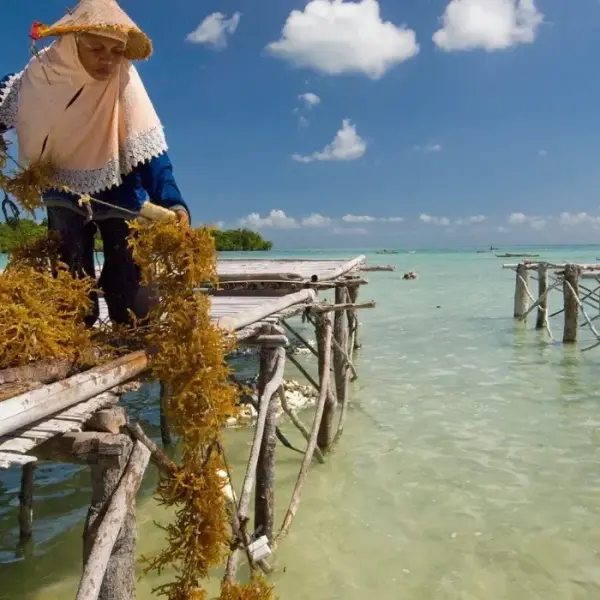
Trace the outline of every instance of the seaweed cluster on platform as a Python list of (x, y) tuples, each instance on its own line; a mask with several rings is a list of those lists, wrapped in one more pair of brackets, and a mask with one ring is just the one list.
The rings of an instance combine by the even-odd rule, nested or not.
[(9, 266), (0, 276), (0, 368), (26, 365), (31, 362), (47, 359), (64, 359), (74, 362), (83, 357), (91, 346), (91, 337), (83, 322), (83, 317), (89, 309), (89, 292), (93, 284), (90, 280), (74, 279), (64, 267), (57, 266), (56, 277), (30, 266), (17, 263)]
[[(58, 240), (51, 235), (42, 239), (23, 239), (19, 247), (11, 253), (7, 268), (0, 275), (0, 369), (25, 365), (31, 362), (48, 359), (64, 359), (75, 363), (86, 354), (92, 344), (91, 332), (84, 327), (83, 317), (90, 308), (89, 294), (95, 284), (91, 279), (74, 279), (65, 267), (57, 262)], [(0, 188), (14, 196), (21, 205), (31, 212), (41, 206), (40, 197), (41, 191), (49, 185), (52, 170), (46, 165), (38, 165), (26, 170), (14, 169), (12, 173), (0, 172)], [(0, 143), (0, 167), (6, 167), (10, 158), (5, 144)]]

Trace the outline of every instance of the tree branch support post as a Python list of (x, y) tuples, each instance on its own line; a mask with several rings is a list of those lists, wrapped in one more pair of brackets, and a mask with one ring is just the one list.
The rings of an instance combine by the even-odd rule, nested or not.
[(564, 311), (565, 315), (564, 320), (563, 343), (576, 343), (578, 337), (579, 305), (578, 297), (579, 293), (579, 286), (580, 266), (570, 264), (565, 266), (564, 273), (563, 295), (564, 299)]
[[(358, 313), (354, 310), (349, 310), (347, 315), (349, 327), (349, 331), (351, 343), (349, 346), (349, 358), (352, 360), (354, 350), (359, 349), (361, 346), (359, 335), (360, 324), (358, 318)], [(353, 304), (357, 304), (360, 285), (356, 284), (357, 285), (348, 285), (348, 292), (349, 302)]]
[(139, 442), (133, 442), (128, 435), (119, 435), (90, 433), (88, 438), (79, 436), (79, 450), (90, 465), (92, 477), (92, 497), (84, 531), (84, 570), (75, 600), (131, 600), (135, 598), (135, 548), (137, 536), (135, 509), (135, 497), (140, 485), (150, 457), (150, 451)]
[(318, 362), (318, 368), (321, 394), (325, 395), (325, 403), (318, 433), (317, 444), (320, 450), (325, 454), (330, 448), (334, 438), (334, 422), (337, 404), (333, 386), (331, 384), (329, 373), (331, 357), (332, 337), (332, 317), (331, 313), (322, 313), (315, 315), (315, 330), (319, 355)]
[(36, 463), (29, 463), (22, 466), (21, 484), (19, 496), (19, 523), (20, 543), (24, 543), (28, 541), (32, 538), (33, 530), (33, 507), (34, 485), (34, 479)]
[[(347, 380), (346, 373), (348, 368), (346, 358), (347, 354), (348, 332), (348, 322), (347, 311), (334, 312), (333, 338), (335, 341), (333, 348), (333, 362), (335, 382), (337, 400), (340, 405), (344, 405), (347, 397)], [(342, 286), (338, 286), (335, 290), (335, 304), (337, 305), (346, 303), (346, 288)]]
[[(272, 384), (277, 377), (277, 365), (279, 360), (284, 361), (283, 345), (274, 341), (273, 345), (264, 345), (260, 352), (260, 365), (258, 385), (258, 396), (261, 402), (268, 402), (264, 429), (261, 441), (256, 473), (255, 508), (255, 539), (265, 534), (271, 542), (273, 537), (275, 498), (275, 470), (277, 438), (276, 434), (277, 404), (277, 394), (273, 393), (267, 396), (265, 390), (268, 383)], [(283, 344), (287, 344), (285, 337)], [(280, 389), (281, 385), (276, 388)]]
[(514, 304), (514, 319), (522, 319), (527, 313), (529, 306), (528, 292), (529, 272), (526, 265), (524, 263), (520, 263), (517, 267), (516, 274), (516, 278)]
[[(321, 390), (317, 403), (310, 437), (297, 480), (293, 491), (291, 500), (282, 525), (276, 539), (277, 544), (287, 534), (297, 511), (300, 500), (300, 494), (306, 480), (308, 469), (311, 463), (313, 454), (316, 449), (325, 416), (325, 408), (330, 396), (329, 390), (330, 386), (330, 369), (332, 330), (331, 315), (327, 314), (322, 316), (317, 316), (317, 328), (323, 330), (323, 337), (319, 343), (319, 348), (325, 350), (322, 354), (323, 364), (318, 366), (322, 369)], [(335, 398), (332, 406), (335, 410)]]
[[(259, 398), (259, 407), (251, 450), (239, 500), (237, 509), (241, 541), (251, 561), (248, 545), (251, 540), (246, 530), (249, 519), (249, 506), (258, 471), (258, 464), (261, 457), (261, 450), (270, 414), (271, 400), (283, 383), (283, 377), (285, 362), (285, 350), (281, 346), (273, 348), (266, 346), (263, 349), (267, 355), (263, 357), (261, 352), (261, 369), (266, 371), (264, 378), (264, 388)], [(237, 547), (230, 554), (227, 564), (224, 580), (229, 583), (233, 583), (239, 564), (240, 553)], [(261, 514), (262, 523), (268, 522), (265, 515)], [(271, 460), (268, 453), (266, 459), (263, 453), (262, 460)], [(265, 484), (261, 482), (262, 490), (264, 489)], [(261, 474), (265, 469), (261, 467)], [(264, 510), (261, 504), (260, 511)], [(259, 491), (257, 486), (256, 495)], [(251, 562), (250, 567), (254, 566)]]
[(548, 304), (547, 298), (548, 292), (548, 268), (546, 263), (540, 263), (538, 266), (538, 286), (539, 302), (536, 323), (536, 329), (546, 329), (547, 308)]

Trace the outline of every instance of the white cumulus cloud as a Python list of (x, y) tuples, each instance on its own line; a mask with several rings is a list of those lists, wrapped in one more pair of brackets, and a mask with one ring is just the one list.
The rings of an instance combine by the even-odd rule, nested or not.
[(289, 229), (298, 228), (299, 225), (296, 219), (287, 216), (283, 210), (273, 208), (267, 216), (262, 217), (257, 213), (251, 213), (245, 217), (239, 220), (239, 225), (246, 227), (283, 229)]
[(442, 18), (442, 27), (433, 36), (434, 43), (441, 49), (446, 51), (482, 49), (489, 51), (502, 50), (522, 43), (532, 43), (535, 39), (538, 29), (544, 18), (535, 5), (535, 0), (451, 0), (448, 5)]
[(585, 212), (575, 213), (564, 212), (559, 215), (558, 220), (559, 224), (566, 227), (572, 227), (582, 225), (590, 225), (596, 227), (600, 224), (600, 217), (591, 215)]
[(223, 13), (215, 12), (206, 17), (198, 27), (186, 37), (187, 41), (199, 44), (206, 44), (216, 49), (222, 49), (227, 46), (228, 36), (233, 34), (237, 29), (242, 14), (236, 11), (229, 19)]
[(397, 26), (390, 22), (382, 20), (378, 0), (361, 0), (357, 2), (345, 2), (341, 0), (310, 0), (302, 10), (293, 10), (285, 21), (280, 40), (268, 44), (267, 50), (274, 56), (288, 60), (301, 67), (307, 67), (328, 75), (339, 75), (345, 73), (361, 73), (373, 79), (381, 78), (390, 68), (416, 55), (419, 51), (415, 32), (405, 26)]
[(538, 216), (531, 216), (520, 212), (516, 212), (511, 214), (508, 218), (508, 224), (523, 225), (527, 224), (533, 229), (539, 230), (544, 228), (546, 224), (546, 219), (542, 217)]
[(380, 219), (383, 222), (387, 222), (391, 223), (396, 222), (403, 222), (405, 218), (401, 217), (385, 217)]
[(424, 146), (417, 145), (413, 147), (415, 151), (420, 151), (429, 153), (432, 152), (438, 152), (442, 151), (442, 145), (438, 143), (431, 143)]
[(447, 217), (443, 216), (434, 216), (423, 213), (419, 218), (423, 223), (432, 224), (442, 226), (450, 226), (450, 221)]
[(366, 152), (367, 145), (364, 139), (359, 136), (354, 125), (346, 118), (342, 123), (342, 127), (336, 134), (335, 139), (321, 151), (314, 152), (310, 155), (306, 156), (295, 154), (291, 157), (296, 161), (306, 163), (316, 161), (352, 161), (361, 158)]
[(471, 224), (475, 224), (484, 222), (488, 219), (486, 216), (479, 214), (481, 215), (474, 215), (469, 217), (457, 219), (455, 222), (458, 225)]
[(330, 225), (332, 221), (331, 217), (324, 216), (318, 213), (313, 213), (310, 215), (302, 219), (301, 224), (304, 227), (314, 227), (318, 228), (322, 227), (326, 227)]
[(344, 216), (343, 215), (342, 220), (349, 223), (361, 223), (372, 222), (376, 221), (376, 218), (372, 216), (362, 215), (356, 215), (348, 214)]
[(306, 106), (307, 108), (311, 108), (321, 102), (321, 100), (319, 96), (311, 92), (298, 95), (298, 99), (302, 101)]

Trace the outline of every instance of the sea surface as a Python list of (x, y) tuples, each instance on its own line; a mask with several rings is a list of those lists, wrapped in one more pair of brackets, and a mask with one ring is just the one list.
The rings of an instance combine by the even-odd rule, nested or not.
[[(397, 265), (396, 272), (368, 273), (370, 283), (361, 291), (361, 300), (377, 300), (377, 309), (362, 311), (362, 347), (356, 360), (361, 378), (352, 386), (352, 403), (343, 440), (325, 465), (313, 465), (292, 531), (279, 550), (274, 581), (281, 600), (447, 599), (452, 600), (600, 600), (600, 347), (584, 354), (579, 350), (592, 342), (592, 335), (584, 328), (579, 349), (562, 347), (562, 315), (550, 321), (555, 342), (544, 332), (533, 331), (533, 314), (527, 326), (513, 323), (514, 272), (501, 269), (504, 260), (472, 250), (459, 252), (418, 252), (384, 256), (368, 251), (369, 262)], [(0, 600), (56, 600), (73, 597), (81, 570), (81, 534), (90, 492), (88, 472), (82, 467), (42, 464), (36, 478), (34, 545), (19, 550), (17, 541), (18, 469), (0, 474)], [(157, 476), (150, 470), (138, 499), (139, 554), (150, 555), (162, 546), (162, 534), (154, 521), (165, 522), (171, 516), (151, 498)], [(283, 516), (300, 463), (298, 455), (278, 446), (277, 499), (278, 518)], [(157, 436), (157, 387), (149, 386), (127, 398), (129, 409)], [(600, 247), (527, 248), (548, 260), (596, 263)], [(231, 430), (226, 437), (238, 487), (242, 478), (252, 432)], [(361, 252), (320, 250), (272, 253), (268, 256), (351, 257)], [(151, 589), (171, 575), (141, 575), (138, 599), (153, 598)], [(420, 275), (416, 281), (402, 281), (402, 274), (411, 269)], [(551, 309), (560, 307), (561, 295), (553, 291)], [(287, 424), (284, 429), (299, 446), (302, 442)], [(253, 364), (245, 362), (238, 367), (249, 372)], [(291, 366), (287, 375), (297, 377)]]

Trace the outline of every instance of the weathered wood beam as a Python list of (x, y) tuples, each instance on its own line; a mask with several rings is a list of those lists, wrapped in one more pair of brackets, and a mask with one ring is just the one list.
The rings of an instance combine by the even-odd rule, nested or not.
[[(352, 359), (354, 351), (360, 348), (361, 344), (359, 334), (360, 325), (357, 312), (353, 309), (350, 309), (347, 314), (348, 318), (350, 336), (349, 353), (349, 358)], [(348, 285), (348, 296), (351, 303), (357, 304), (360, 286), (356, 285)]]
[(548, 268), (546, 263), (540, 263), (538, 271), (538, 311), (536, 321), (536, 329), (543, 329), (546, 327), (547, 313), (547, 297), (549, 292), (548, 287)]
[(36, 465), (35, 463), (29, 463), (22, 466), (21, 484), (19, 496), (19, 524), (20, 542), (23, 543), (31, 539), (33, 532), (33, 509), (34, 487), (34, 480)]
[(514, 318), (516, 319), (523, 320), (527, 313), (529, 307), (528, 288), (529, 274), (525, 264), (520, 264), (517, 268), (515, 285), (514, 308)]
[(76, 600), (105, 600), (126, 599), (135, 598), (135, 547), (136, 535), (135, 512), (135, 498), (150, 458), (150, 451), (138, 441), (133, 444), (128, 436), (117, 436), (122, 438), (122, 445), (132, 450), (122, 453), (129, 458), (124, 465), (122, 460), (118, 466), (107, 466), (102, 459), (92, 466), (92, 505), (87, 519), (84, 537), (85, 565), (76, 596)]
[(376, 301), (370, 301), (365, 303), (360, 304), (350, 303), (344, 303), (332, 305), (323, 304), (321, 305), (316, 305), (310, 308), (310, 311), (315, 314), (341, 311), (363, 309), (376, 308)]
[(265, 535), (272, 541), (273, 533), (275, 498), (275, 459), (277, 442), (276, 433), (276, 400), (277, 394), (273, 393), (269, 398), (265, 398), (264, 391), (271, 377), (275, 376), (276, 372), (277, 355), (270, 348), (262, 348), (260, 355), (260, 363), (258, 387), (258, 397), (268, 402), (265, 424), (257, 465), (256, 478), (254, 525), (255, 525), (255, 539), (261, 535)]
[(579, 288), (579, 279), (580, 271), (577, 265), (568, 265), (565, 267), (563, 292), (564, 296), (564, 310), (565, 314), (563, 336), (563, 343), (576, 343), (578, 336), (579, 302), (578, 298)]
[[(259, 402), (259, 411), (255, 427), (254, 435), (246, 471), (238, 504), (237, 513), (240, 526), (240, 530), (245, 546), (248, 538), (246, 529), (249, 518), (249, 506), (257, 472), (257, 466), (272, 397), (283, 383), (283, 376), (285, 364), (285, 352), (282, 347), (268, 349), (269, 360), (267, 365), (269, 370), (263, 392)], [(236, 547), (230, 554), (227, 564), (225, 576), (225, 581), (233, 582), (238, 568), (239, 560), (239, 551)]]
[[(348, 358), (346, 352), (348, 337), (347, 318), (346, 311), (338, 311), (334, 314), (333, 337), (333, 365), (337, 402), (342, 405), (346, 402), (347, 390), (347, 382), (346, 375)], [(335, 289), (335, 305), (344, 305), (346, 301), (346, 288), (340, 287)]]
[(326, 396), (322, 417), (320, 424), (317, 440), (318, 446), (323, 453), (326, 453), (332, 444), (334, 436), (334, 422), (337, 404), (335, 392), (330, 380), (330, 371), (332, 336), (332, 318), (331, 314), (325, 314), (316, 320), (316, 336), (318, 345), (319, 357), (319, 366), (320, 394)]
[(78, 403), (94, 397), (138, 375), (149, 367), (149, 356), (144, 352), (136, 352), (89, 370), (59, 382), (51, 384), (6, 400), (0, 403), (0, 436), (24, 427)]
[(331, 354), (331, 347), (332, 329), (330, 317), (328, 315), (324, 317), (323, 330), (324, 339), (323, 342), (323, 347), (327, 349), (324, 354), (323, 361), (324, 365), (321, 386), (321, 392), (317, 404), (309, 441), (301, 466), (292, 495), (291, 500), (282, 525), (276, 539), (277, 544), (287, 534), (299, 507), (300, 495), (305, 482), (315, 449), (317, 447), (326, 404), (328, 400), (329, 378), (330, 372), (328, 368)]

